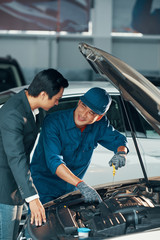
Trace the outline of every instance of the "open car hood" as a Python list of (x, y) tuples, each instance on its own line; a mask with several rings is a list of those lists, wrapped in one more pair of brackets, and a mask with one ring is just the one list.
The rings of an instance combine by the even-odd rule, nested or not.
[[(28, 218), (26, 223), (29, 236), (34, 240), (79, 240), (78, 233), (78, 228), (89, 228), (90, 230), (88, 239), (92, 240), (107, 240), (111, 238), (117, 239), (117, 236), (123, 236), (124, 240), (133, 234), (150, 231), (160, 228), (160, 177), (153, 177), (148, 179), (144, 167), (141, 157), (139, 156), (140, 163), (144, 174), (144, 178), (102, 185), (100, 185), (95, 188), (103, 200), (101, 203), (96, 202), (92, 203), (86, 203), (79, 191), (71, 192), (45, 204), (45, 208), (47, 220), (40, 228), (30, 223), (30, 218)], [(81, 52), (96, 72), (111, 82), (120, 92), (124, 99), (131, 102), (143, 115), (160, 135), (160, 93), (158, 89), (144, 77), (119, 59), (101, 50), (81, 42), (79, 46)], [(154, 239), (158, 240), (160, 230), (158, 231)], [(137, 239), (141, 239), (138, 234)]]
[(108, 80), (119, 90), (122, 96), (126, 101), (130, 101), (134, 107), (136, 107), (145, 118), (152, 126), (156, 132), (160, 134), (160, 92), (151, 82), (138, 72), (127, 64), (121, 60), (102, 50), (89, 45), (85, 43), (80, 43), (79, 46), (80, 51), (95, 71)]
[[(128, 240), (130, 236), (135, 235), (134, 239), (143, 239), (147, 235), (142, 235), (142, 238), (137, 234), (148, 231), (150, 233), (157, 231), (156, 235), (153, 240), (159, 240), (160, 226), (160, 177), (153, 177), (148, 179), (144, 167), (143, 162), (139, 156), (142, 169), (144, 174), (144, 178), (114, 183), (108, 183), (104, 185), (100, 185), (95, 188), (103, 200), (101, 203), (96, 202), (92, 203), (86, 203), (79, 191), (71, 192), (45, 204), (45, 208), (47, 220), (40, 228), (30, 223), (29, 217), (26, 224), (30, 238), (34, 240), (79, 240), (78, 233), (78, 228), (90, 228), (88, 240), (98, 240), (119, 239), (119, 236), (123, 236), (123, 240)], [(121, 93), (122, 97), (126, 100), (131, 102), (143, 115), (159, 134), (160, 132), (160, 94), (159, 90), (140, 74), (123, 62), (115, 57), (101, 50), (81, 42), (79, 46), (81, 52), (92, 66), (94, 70), (112, 83)]]

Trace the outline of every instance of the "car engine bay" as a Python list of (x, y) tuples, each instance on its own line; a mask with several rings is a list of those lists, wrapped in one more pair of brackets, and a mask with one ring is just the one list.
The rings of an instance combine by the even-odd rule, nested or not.
[(90, 228), (89, 239), (106, 239), (112, 237), (124, 235), (132, 233), (139, 232), (155, 228), (160, 227), (160, 182), (151, 183), (151, 187), (146, 187), (146, 185), (142, 183), (138, 184), (125, 185), (96, 189), (104, 201), (100, 203), (85, 203), (82, 197), (79, 193), (73, 194), (69, 194), (67, 197), (50, 202), (46, 206), (47, 223), (40, 227), (35, 227), (29, 224), (28, 225), (28, 229), (32, 239), (53, 239), (57, 240), (74, 239), (79, 239), (77, 233), (77, 228)]

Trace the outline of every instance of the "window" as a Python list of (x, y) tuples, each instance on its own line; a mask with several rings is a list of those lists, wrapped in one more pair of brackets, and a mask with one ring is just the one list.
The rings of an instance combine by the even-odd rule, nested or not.
[(133, 33), (133, 34), (137, 33), (154, 35), (155, 34), (160, 34), (160, 1), (158, 0), (151, 0), (153, 1), (148, 0), (142, 1), (144, 0), (114, 0), (113, 3), (113, 27), (112, 31), (114, 32), (118, 32)]
[[(140, 114), (130, 103), (126, 102), (125, 104), (130, 118), (132, 128), (135, 133), (137, 137), (144, 138), (160, 138), (160, 136), (152, 127)], [(129, 124), (128, 125), (127, 120), (126, 118), (125, 123), (127, 131), (128, 132), (130, 131)]]
[(120, 105), (120, 101), (119, 96), (112, 96), (112, 103), (107, 113), (107, 116), (110, 121), (110, 123), (114, 128), (120, 132), (125, 132), (124, 128), (123, 119), (122, 113)]
[(9, 68), (0, 68), (0, 91), (4, 91), (10, 88), (17, 87), (17, 84), (15, 80), (13, 72), (11, 68), (12, 67), (7, 67)]
[(79, 97), (70, 97), (68, 98), (64, 98), (60, 99), (59, 104), (54, 106), (54, 107), (50, 109), (47, 113), (55, 112), (57, 111), (69, 109), (76, 107), (77, 103), (78, 103)]
[(46, 0), (38, 0), (40, 1), (34, 0), (31, 1), (27, 0), (16, 0), (18, 1), (10, 0), (8, 1), (4, 0), (0, 0), (0, 16), (1, 14), (0, 29), (3, 30), (18, 30), (23, 31), (27, 30), (46, 31), (52, 31), (59, 32), (63, 31), (75, 33), (76, 32), (88, 32), (89, 23), (90, 15), (90, 0), (77, 1), (75, 0), (70, 1), (66, 0), (54, 0), (50, 1)]

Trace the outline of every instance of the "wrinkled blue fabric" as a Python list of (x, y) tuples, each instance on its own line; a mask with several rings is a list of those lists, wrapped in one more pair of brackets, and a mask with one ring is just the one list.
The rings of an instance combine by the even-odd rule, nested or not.
[(49, 114), (45, 118), (39, 140), (32, 159), (31, 166), (31, 172), (34, 183), (39, 193), (42, 203), (44, 203), (49, 199), (53, 199), (76, 189), (73, 185), (69, 184), (58, 177), (55, 173), (57, 168), (60, 164), (64, 164), (77, 176), (82, 179), (90, 163), (93, 150), (97, 147), (98, 143), (110, 150), (116, 153), (119, 146), (127, 146), (127, 141), (126, 137), (114, 129), (109, 123), (108, 119), (104, 117), (99, 121), (87, 126), (83, 132), (75, 126), (74, 119), (73, 120), (74, 109), (70, 109)]

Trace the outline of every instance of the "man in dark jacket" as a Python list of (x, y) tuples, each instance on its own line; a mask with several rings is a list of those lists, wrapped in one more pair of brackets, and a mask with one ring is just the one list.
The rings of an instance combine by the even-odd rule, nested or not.
[(42, 221), (46, 221), (45, 211), (39, 199), (38, 193), (33, 183), (29, 167), (30, 159), (30, 154), (32, 150), (40, 128), (42, 117), (42, 112), (39, 108), (46, 110), (46, 111), (55, 105), (59, 105), (57, 104), (63, 93), (64, 88), (68, 86), (67, 80), (57, 71), (53, 69), (48, 69), (42, 71), (36, 75), (28, 89), (23, 90), (12, 97), (6, 102), (0, 110), (0, 239), (6, 240), (9, 239), (17, 239), (19, 224), (21, 218), (22, 208), (24, 201), (28, 202), (31, 212), (31, 223), (35, 222), (36, 225), (41, 225)]
[(99, 143), (104, 147), (114, 152), (115, 154), (109, 163), (111, 167), (113, 163), (117, 169), (125, 165), (125, 156), (128, 152), (127, 141), (126, 137), (116, 130), (110, 125), (109, 121), (105, 115), (111, 104), (111, 98), (104, 88), (92, 88), (81, 97), (76, 109), (72, 109), (56, 112), (48, 115), (44, 121), (44, 122), (39, 140), (31, 162), (31, 171), (34, 183), (39, 192), (42, 203), (45, 203), (71, 191), (75, 190), (75, 186), (80, 190), (86, 201), (97, 201), (101, 202), (101, 199), (97, 192), (91, 187), (86, 184), (82, 179), (90, 163), (93, 152)]

